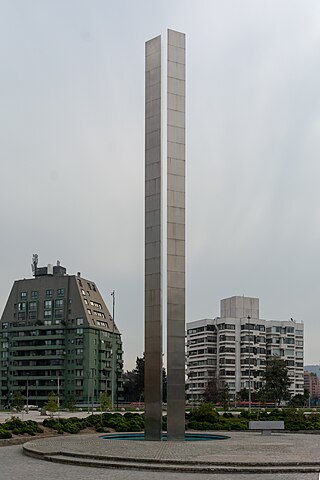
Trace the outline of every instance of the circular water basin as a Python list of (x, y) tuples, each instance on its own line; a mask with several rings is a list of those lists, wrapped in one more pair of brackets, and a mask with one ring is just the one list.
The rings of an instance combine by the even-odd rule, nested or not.
[[(185, 433), (185, 441), (204, 441), (225, 440), (230, 438), (230, 437), (223, 435), (206, 434), (198, 433)], [(144, 433), (116, 433), (114, 434), (110, 434), (101, 436), (100, 438), (108, 440), (133, 440), (144, 441)], [(167, 441), (167, 434), (163, 433), (162, 436), (161, 441)]]

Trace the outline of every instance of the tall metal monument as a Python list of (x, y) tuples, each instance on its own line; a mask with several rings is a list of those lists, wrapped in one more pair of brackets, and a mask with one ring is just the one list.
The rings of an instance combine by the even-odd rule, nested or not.
[(145, 393), (145, 438), (149, 440), (161, 440), (162, 404), (162, 264), (162, 150), (161, 139), (162, 135), (161, 122), (161, 36), (146, 42), (145, 59)]
[[(163, 138), (166, 134), (167, 204), (166, 214), (167, 230), (167, 260), (166, 264), (167, 284), (167, 356), (168, 392), (167, 407), (169, 440), (183, 440), (185, 433), (185, 34), (168, 29), (166, 77), (166, 97), (162, 98), (161, 36), (146, 42), (145, 131), (145, 438), (149, 440), (161, 440), (162, 406), (162, 272), (163, 261), (162, 250), (163, 220), (162, 204), (164, 200), (162, 170)], [(164, 99), (166, 102), (166, 115), (162, 116)], [(163, 116), (167, 122), (166, 129), (162, 129)]]

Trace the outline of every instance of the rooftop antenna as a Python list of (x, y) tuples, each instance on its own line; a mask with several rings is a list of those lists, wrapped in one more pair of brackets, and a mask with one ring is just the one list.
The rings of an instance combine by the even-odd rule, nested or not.
[(33, 276), (36, 276), (36, 272), (38, 263), (38, 254), (33, 254), (31, 268), (32, 268)]

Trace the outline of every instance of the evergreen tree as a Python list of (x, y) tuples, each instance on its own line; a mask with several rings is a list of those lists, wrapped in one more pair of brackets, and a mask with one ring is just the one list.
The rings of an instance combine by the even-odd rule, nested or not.
[(18, 412), (20, 412), (24, 407), (24, 398), (21, 391), (19, 390), (15, 390), (12, 397), (12, 407)]
[(220, 392), (219, 383), (216, 377), (212, 377), (208, 382), (205, 390), (203, 394), (203, 399), (204, 403), (216, 403), (220, 401)]
[[(132, 371), (128, 371), (123, 374), (124, 400), (128, 402), (144, 402), (144, 389), (145, 367), (145, 358), (143, 353), (143, 357), (136, 357), (136, 367)], [(164, 367), (162, 370), (162, 392), (163, 402), (167, 402), (167, 375)]]
[(52, 417), (53, 413), (58, 411), (58, 398), (56, 394), (52, 392), (51, 392), (48, 397), (48, 399), (45, 405), (45, 409), (49, 412)]
[(100, 395), (100, 407), (101, 411), (103, 411), (110, 410), (111, 408), (112, 403), (110, 397), (104, 392), (103, 391)]
[(280, 405), (281, 401), (290, 399), (289, 386), (290, 388), (291, 381), (289, 377), (288, 370), (284, 360), (277, 356), (268, 357), (265, 375), (265, 385), (263, 390), (266, 395), (266, 397)]

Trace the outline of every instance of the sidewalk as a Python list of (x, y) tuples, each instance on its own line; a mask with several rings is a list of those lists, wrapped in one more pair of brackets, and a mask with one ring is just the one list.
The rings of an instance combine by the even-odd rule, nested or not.
[[(23, 412), (0, 412), (0, 423), (4, 423), (6, 419), (10, 419), (12, 416), (16, 416), (22, 420), (33, 420), (39, 422), (39, 423), (50, 416), (49, 414), (45, 416), (40, 414), (40, 411), (36, 410), (29, 410), (29, 413)], [(84, 418), (92, 414), (90, 410), (90, 413), (82, 411), (82, 412), (78, 411), (74, 412), (66, 411), (60, 411), (53, 414), (54, 417), (67, 418), (73, 417)], [(101, 414), (98, 411), (93, 414)]]

